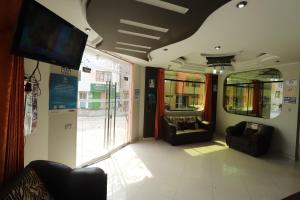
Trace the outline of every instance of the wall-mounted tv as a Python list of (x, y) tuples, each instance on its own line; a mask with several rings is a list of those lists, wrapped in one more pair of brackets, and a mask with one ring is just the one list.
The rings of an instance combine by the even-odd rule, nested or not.
[(53, 64), (78, 70), (81, 62), (82, 56), (88, 36), (77, 28), (34, 0), (23, 0), (22, 8), (21, 9), (17, 26), (12, 47), (12, 53), (18, 55)]

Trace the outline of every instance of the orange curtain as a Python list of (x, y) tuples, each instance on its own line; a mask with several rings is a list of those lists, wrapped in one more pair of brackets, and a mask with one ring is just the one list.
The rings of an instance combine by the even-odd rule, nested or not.
[(257, 116), (259, 115), (259, 107), (260, 91), (260, 81), (256, 80), (254, 81), (253, 82), (253, 104), (252, 102), (253, 108), (253, 115), (254, 113), (256, 117)]
[(156, 104), (155, 123), (155, 135), (154, 133), (155, 139), (159, 139), (161, 136), (162, 123), (161, 123), (164, 112), (165, 107), (164, 102), (164, 84), (165, 74), (164, 69), (158, 69), (157, 84), (157, 100)]
[(212, 74), (205, 74), (206, 79), (205, 82), (205, 96), (204, 107), (203, 120), (211, 122), (212, 118)]
[(0, 129), (0, 186), (12, 177), (22, 169), (24, 165), (24, 135), (23, 133), (24, 127), (24, 62), (23, 58), (17, 57), (10, 54), (11, 42), (14, 28), (16, 24), (17, 15), (21, 4), (21, 0), (12, 0), (8, 1), (1, 1), (0, 4), (0, 83)]

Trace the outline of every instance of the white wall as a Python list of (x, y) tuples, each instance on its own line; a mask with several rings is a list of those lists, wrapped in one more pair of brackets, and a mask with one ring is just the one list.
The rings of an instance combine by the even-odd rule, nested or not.
[[(41, 70), (42, 81), (40, 82), (40, 86), (42, 93), (38, 98), (38, 123), (36, 133), (26, 136), (25, 153), (25, 160), (24, 164), (27, 165), (31, 161), (40, 159), (45, 160), (50, 160), (60, 162), (68, 165), (75, 168), (76, 162), (76, 135), (77, 115), (76, 111), (59, 111), (51, 113), (50, 114), (48, 110), (49, 106), (49, 77), (51, 72), (60, 73), (60, 67), (50, 65), (46, 63), (40, 62), (39, 66), (40, 72)], [(31, 74), (36, 65), (36, 61), (28, 59), (25, 59), (25, 74)], [(72, 124), (71, 128), (65, 129), (65, 124)], [(72, 75), (78, 75), (74, 70)]]
[[(77, 128), (77, 110), (60, 110), (58, 111), (49, 111), (49, 128), (48, 155), (50, 160), (62, 163), (67, 165), (71, 167), (76, 167), (76, 150)], [(51, 73), (61, 73), (61, 67), (51, 65)], [(73, 76), (78, 76), (78, 72), (72, 69), (71, 74)]]
[[(228, 126), (233, 125), (241, 121), (249, 121), (266, 124), (275, 127), (275, 131), (272, 142), (271, 151), (275, 152), (291, 159), (295, 159), (296, 146), (297, 140), (297, 127), (298, 111), (299, 93), (296, 104), (283, 104), (282, 110), (281, 114), (277, 117), (272, 119), (265, 119), (253, 117), (231, 114), (225, 111), (223, 107), (223, 92), (224, 80), (227, 76), (219, 76), (218, 88), (217, 115), (216, 134), (225, 135), (225, 130)], [(300, 62), (295, 64), (290, 64), (275, 66), (282, 73), (284, 80), (288, 80), (295, 79), (299, 80), (300, 72)]]
[[(141, 138), (143, 134), (143, 129), (144, 109), (144, 74), (145, 68), (137, 65), (134, 65), (133, 72), (133, 89), (134, 87), (133, 96), (133, 101), (134, 99), (133, 106), (132, 126), (132, 141), (135, 141)], [(135, 90), (138, 89), (139, 91), (139, 95), (135, 95)]]
[[(56, 161), (67, 165), (71, 167), (76, 167), (76, 150), (77, 128), (77, 111), (58, 111), (49, 113), (49, 160)], [(71, 124), (71, 127), (66, 125)]]
[[(40, 83), (41, 94), (38, 98), (38, 122), (36, 132), (33, 134), (26, 136), (25, 141), (25, 163), (23, 164), (27, 165), (30, 161), (39, 159), (46, 160), (48, 159), (48, 113), (49, 93), (49, 89), (48, 85), (49, 81), (50, 65), (42, 62), (40, 62), (39, 67), (41, 74), (42, 79)], [(29, 59), (25, 59), (24, 64), (25, 70), (25, 74), (31, 74), (35, 67), (37, 62)]]
[(140, 70), (140, 95), (139, 116), (139, 138), (143, 138), (144, 126), (144, 113), (145, 97), (145, 67), (141, 67)]

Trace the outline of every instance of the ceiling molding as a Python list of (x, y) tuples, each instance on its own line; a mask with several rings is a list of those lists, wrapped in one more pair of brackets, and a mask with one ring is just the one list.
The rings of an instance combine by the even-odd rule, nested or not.
[[(108, 1), (100, 0), (89, 0), (86, 7), (87, 20), (93, 29), (103, 38), (103, 42), (97, 48), (118, 53), (120, 53), (139, 58), (148, 61), (147, 55), (153, 50), (187, 39), (195, 33), (211, 13), (231, 0), (203, 0), (199, 1), (191, 0), (182, 1), (170, 0), (161, 1), (153, 0), (141, 0), (137, 1), (131, 0), (112, 0)], [(116, 49), (116, 42), (120, 42), (143, 46), (151, 47), (151, 51), (146, 49), (147, 53), (140, 54), (141, 49), (132, 45), (130, 49), (136, 49), (138, 51), (122, 51), (120, 48)]]

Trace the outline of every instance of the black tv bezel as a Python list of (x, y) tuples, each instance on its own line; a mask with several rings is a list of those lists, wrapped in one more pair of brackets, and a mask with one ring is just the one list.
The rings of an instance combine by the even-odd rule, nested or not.
[[(40, 61), (60, 66), (65, 67), (72, 69), (79, 70), (83, 54), (86, 44), (88, 36), (88, 35), (73, 25), (44, 6), (34, 0), (23, 0), (18, 19), (17, 25), (16, 27), (12, 45), (11, 49), (11, 53), (20, 56)], [(24, 17), (27, 12), (29, 4), (34, 4), (44, 11), (42, 12), (47, 12), (54, 17), (56, 17), (58, 21), (60, 21), (66, 25), (70, 27), (76, 31), (80, 32), (84, 38), (84, 42), (82, 44), (81, 48), (80, 48), (82, 53), (78, 63), (77, 65), (73, 65), (69, 63), (65, 62), (61, 60), (54, 60), (49, 57), (40, 55), (32, 54), (19, 48), (18, 49), (21, 38), (22, 32), (24, 25), (25, 21), (25, 17)]]

